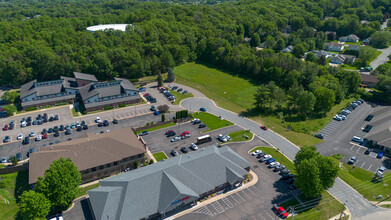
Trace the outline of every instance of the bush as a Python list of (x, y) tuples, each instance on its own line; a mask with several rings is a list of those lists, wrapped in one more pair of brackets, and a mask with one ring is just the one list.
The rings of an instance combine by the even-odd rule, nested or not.
[(68, 105), (68, 103), (66, 102), (63, 102), (55, 104), (55, 106), (57, 106)]
[(104, 107), (104, 110), (110, 110), (114, 108), (113, 106), (108, 106)]
[(120, 104), (117, 106), (121, 107), (125, 107), (127, 105), (125, 104)]
[(154, 162), (152, 158), (149, 162), (149, 164), (153, 164)]
[(137, 79), (130, 79), (129, 81), (133, 83), (136, 82), (140, 81)]
[(27, 110), (25, 111), (32, 111), (37, 110), (37, 107), (30, 107), (25, 109)]
[(73, 104), (73, 100), (71, 100), (70, 99), (69, 104)]

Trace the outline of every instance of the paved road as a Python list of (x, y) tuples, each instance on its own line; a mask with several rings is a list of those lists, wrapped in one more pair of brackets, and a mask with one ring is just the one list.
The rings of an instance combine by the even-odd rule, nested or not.
[[(391, 46), (385, 49), (377, 49), (383, 53), (376, 58), (376, 59), (371, 62), (370, 66), (374, 69), (375, 69), (380, 65), (385, 63), (389, 61), (388, 55), (389, 56), (391, 53)], [(367, 73), (369, 74), (369, 72), (364, 72)]]
[[(286, 156), (292, 160), (294, 160), (295, 155), (299, 149), (298, 147), (284, 138), (270, 130), (266, 131), (261, 130), (258, 124), (246, 118), (241, 117), (234, 113), (217, 107), (211, 100), (203, 98), (192, 98), (186, 99), (180, 103), (183, 107), (192, 111), (197, 111), (201, 107), (206, 108), (208, 112), (216, 115), (220, 115), (228, 120), (235, 123), (240, 126), (250, 129), (255, 134), (281, 150)], [(349, 201), (347, 206), (352, 212), (354, 218), (358, 218), (368, 214), (380, 212), (385, 215), (391, 215), (391, 211), (386, 209), (374, 206), (367, 200), (361, 196), (358, 192), (354, 190), (348, 185), (338, 178), (337, 178), (333, 187), (329, 191), (341, 201)], [(366, 218), (371, 220), (371, 217)]]

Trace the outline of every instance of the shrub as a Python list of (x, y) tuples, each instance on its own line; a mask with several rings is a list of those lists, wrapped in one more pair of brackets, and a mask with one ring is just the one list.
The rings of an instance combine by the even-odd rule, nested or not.
[(32, 111), (37, 110), (37, 107), (30, 107), (25, 109), (27, 110), (25, 111)]
[(68, 103), (66, 102), (63, 102), (55, 104), (55, 106), (57, 106), (68, 105)]
[(149, 164), (153, 164), (154, 162), (152, 158), (149, 162)]
[(125, 104), (120, 104), (117, 106), (121, 107), (125, 107), (127, 105)]
[(104, 110), (110, 110), (114, 108), (113, 106), (108, 106), (104, 107)]
[(73, 104), (73, 100), (71, 100), (70, 99), (69, 104)]

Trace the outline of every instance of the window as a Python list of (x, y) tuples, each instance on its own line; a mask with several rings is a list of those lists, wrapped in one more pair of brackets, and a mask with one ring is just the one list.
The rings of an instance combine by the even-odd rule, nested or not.
[(71, 92), (68, 93), (69, 95), (73, 93)]
[(111, 163), (107, 164), (106, 165), (107, 168), (111, 167)]
[(94, 172), (96, 171), (96, 170), (95, 166), (94, 168), (91, 169), (93, 173)]
[(144, 156), (144, 154), (139, 154), (138, 157), (140, 158)]
[(118, 164), (118, 162), (114, 162), (114, 166), (117, 166)]
[(32, 98), (32, 100), (35, 100), (35, 98)]
[(99, 167), (100, 170), (104, 169), (104, 166), (102, 165), (100, 166)]

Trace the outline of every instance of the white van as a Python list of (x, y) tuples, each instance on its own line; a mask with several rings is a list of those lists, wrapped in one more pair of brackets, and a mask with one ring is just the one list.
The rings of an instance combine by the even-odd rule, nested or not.
[(363, 139), (360, 137), (354, 136), (352, 139), (352, 141), (360, 143), (363, 143)]

